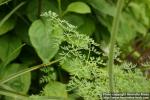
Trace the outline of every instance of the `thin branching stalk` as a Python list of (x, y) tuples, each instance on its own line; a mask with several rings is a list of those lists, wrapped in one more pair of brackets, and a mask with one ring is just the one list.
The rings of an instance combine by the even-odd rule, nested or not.
[(0, 86), (9, 81), (24, 74), (25, 74), (34, 70), (36, 70), (42, 67), (46, 67), (55, 63), (61, 60), (63, 58), (59, 58), (61, 59), (55, 60), (46, 64), (41, 64), (36, 66), (30, 67), (32, 68), (27, 68), (23, 70), (17, 72), (13, 74), (8, 76), (7, 78), (0, 80)]
[(109, 78), (109, 83), (110, 93), (113, 93), (113, 72), (114, 58), (113, 60), (114, 56), (114, 49), (115, 45), (116, 37), (118, 31), (119, 21), (120, 17), (124, 2), (124, 0), (118, 0), (117, 4), (116, 15), (115, 14), (112, 26), (111, 35), (110, 43), (109, 54), (108, 66), (109, 72), (108, 70)]

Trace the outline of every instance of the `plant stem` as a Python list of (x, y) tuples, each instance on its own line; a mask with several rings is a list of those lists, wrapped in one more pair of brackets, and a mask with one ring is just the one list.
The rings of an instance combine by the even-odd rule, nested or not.
[(0, 28), (11, 16), (11, 15), (15, 13), (19, 8), (23, 6), (26, 2), (22, 2), (18, 5), (9, 13), (0, 21)]
[(12, 0), (3, 0), (2, 2), (1, 0), (0, 6), (6, 4)]
[(61, 60), (62, 59), (57, 59), (59, 60), (55, 60), (46, 64), (41, 64), (36, 66), (30, 67), (32, 68), (27, 68), (23, 70), (17, 72), (13, 74), (8, 76), (7, 78), (0, 80), (0, 86), (9, 81), (17, 77), (32, 71), (38, 69), (42, 67), (45, 67), (53, 64)]
[(7, 90), (2, 88), (0, 88), (0, 94), (3, 95), (16, 98), (24, 100), (28, 100), (28, 96), (22, 94), (12, 91)]
[(109, 83), (110, 93), (113, 93), (114, 89), (113, 91), (113, 72), (114, 58), (114, 49), (115, 45), (116, 37), (118, 31), (119, 21), (120, 17), (124, 2), (124, 0), (118, 0), (117, 4), (116, 15), (115, 15), (113, 20), (111, 34), (110, 45), (108, 59), (109, 57), (108, 62), (108, 69), (109, 79)]
[(40, 18), (42, 7), (42, 0), (38, 0), (38, 13), (37, 17)]
[(61, 0), (57, 0), (58, 4), (59, 14), (61, 18), (62, 15), (62, 11), (61, 4)]

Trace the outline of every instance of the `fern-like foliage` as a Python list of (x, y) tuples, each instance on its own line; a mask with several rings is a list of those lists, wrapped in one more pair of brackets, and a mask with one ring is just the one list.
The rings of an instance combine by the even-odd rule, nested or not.
[[(48, 18), (47, 22), (48, 21), (52, 21), (54, 25), (59, 25), (64, 31), (64, 38), (58, 54), (56, 58), (63, 58), (60, 62), (60, 64), (61, 68), (67, 71), (70, 75), (70, 80), (68, 84), (67, 85), (67, 90), (78, 95), (78, 96), (82, 97), (86, 100), (98, 100), (100, 99), (103, 92), (109, 92), (108, 85), (108, 71), (106, 66), (107, 61), (106, 57), (108, 58), (106, 53), (101, 51), (103, 51), (103, 49), (100, 45), (96, 43), (89, 37), (76, 31), (76, 27), (68, 23), (67, 21), (59, 19), (56, 13), (50, 11), (43, 14), (41, 15)], [(150, 81), (146, 80), (141, 71), (140, 70), (135, 68), (137, 66), (130, 63), (124, 63), (120, 65), (115, 65), (114, 71), (114, 75), (115, 81), (114, 79), (115, 84), (114, 89), (115, 87), (115, 92), (150, 92)], [(120, 53), (118, 48), (116, 47), (116, 51), (114, 58), (115, 60), (120, 61), (118, 57)], [(47, 69), (45, 72), (47, 73)], [(45, 80), (47, 79), (42, 78)]]
[(142, 64), (141, 65), (141, 69), (144, 75), (147, 79), (150, 79), (150, 58), (149, 60)]
[(40, 79), (40, 83), (47, 83), (53, 81), (55, 81), (57, 77), (56, 73), (53, 67), (49, 66), (47, 67), (45, 67), (41, 69), (41, 72), (45, 73), (44, 74)]

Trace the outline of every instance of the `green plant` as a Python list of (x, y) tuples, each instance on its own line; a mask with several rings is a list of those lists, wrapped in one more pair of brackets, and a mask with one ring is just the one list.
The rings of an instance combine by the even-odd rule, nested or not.
[[(109, 51), (109, 43), (114, 43), (111, 38), (113, 33), (111, 28), (118, 25), (113, 25), (113, 19), (118, 16), (116, 4), (117, 4), (117, 0), (63, 0), (1, 0), (0, 3), (0, 95), (0, 99), (5, 100), (13, 100), (17, 99), (26, 100), (65, 99), (70, 100), (82, 99), (89, 100), (87, 99), (98, 100), (103, 92), (110, 92), (109, 83), (113, 83), (109, 79), (112, 74), (108, 75), (108, 59), (111, 58), (109, 61), (111, 66), (113, 60), (114, 60), (113, 75), (114, 82), (112, 91), (117, 92), (149, 92), (149, 84), (148, 75), (149, 65), (148, 61), (149, 51), (149, 41), (150, 37), (149, 32), (149, 23), (150, 15), (149, 17), (150, 4), (149, 0), (125, 0), (123, 9), (120, 18), (120, 22), (117, 35), (116, 36), (116, 46), (112, 45), (112, 49)], [(110, 53), (112, 57), (108, 57)]]
[(114, 18), (114, 20), (112, 24), (111, 36), (110, 43), (109, 54), (108, 58), (109, 56), (108, 62), (109, 72), (108, 70), (109, 77), (109, 81), (110, 93), (113, 93), (113, 82), (114, 84), (113, 79), (113, 69), (114, 59), (114, 55), (115, 51), (114, 53), (114, 48), (116, 40), (116, 37), (118, 30), (120, 19), (121, 12), (123, 8), (124, 0), (118, 0), (116, 10), (116, 14)]
[[(63, 21), (62, 21), (54, 16), (54, 19), (53, 17), (53, 13), (46, 13), (45, 16), (47, 16), (52, 17), (51, 21), (57, 21), (58, 23), (65, 31), (66, 40), (65, 40), (68, 44), (69, 45), (62, 46), (59, 54), (61, 59), (62, 56), (63, 58), (60, 62), (61, 68), (62, 68), (67, 71), (71, 75), (70, 80), (68, 86), (67, 84), (68, 91), (71, 91), (76, 94), (88, 100), (91, 99), (96, 100), (101, 97), (101, 94), (109, 91), (108, 85), (109, 79), (109, 77), (107, 73), (106, 61), (104, 61), (104, 57), (102, 56), (102, 52), (99, 52), (100, 49), (98, 44), (97, 44), (92, 40), (90, 40), (87, 36), (83, 35), (81, 35), (74, 30), (72, 25), (70, 25), (69, 23), (67, 27), (63, 25), (67, 25), (67, 22)], [(120, 65), (115, 65), (114, 70), (114, 75), (115, 81), (114, 91), (117, 92), (145, 92), (143, 91), (149, 92), (150, 87), (145, 87), (144, 89), (145, 84), (147, 86), (150, 82), (150, 81), (146, 81), (144, 77), (142, 76), (142, 72), (134, 68), (136, 67), (132, 64), (124, 63)], [(129, 79), (128, 78), (132, 77), (132, 81), (131, 83)], [(144, 82), (140, 83), (138, 82), (143, 80), (145, 80)], [(127, 85), (130, 83), (131, 87)], [(96, 49), (97, 45), (99, 49)], [(68, 33), (71, 32), (71, 34)]]

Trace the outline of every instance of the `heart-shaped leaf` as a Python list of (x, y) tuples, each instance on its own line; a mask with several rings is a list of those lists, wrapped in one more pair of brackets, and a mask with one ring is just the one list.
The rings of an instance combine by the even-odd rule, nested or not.
[(37, 53), (40, 58), (42, 59), (43, 63), (48, 63), (50, 59), (54, 57), (54, 55), (58, 52), (59, 48), (59, 44), (61, 43), (63, 36), (63, 32), (62, 28), (57, 25), (52, 26), (52, 22), (45, 19), (41, 20), (36, 20), (31, 26), (29, 30), (29, 34), (31, 42)]

